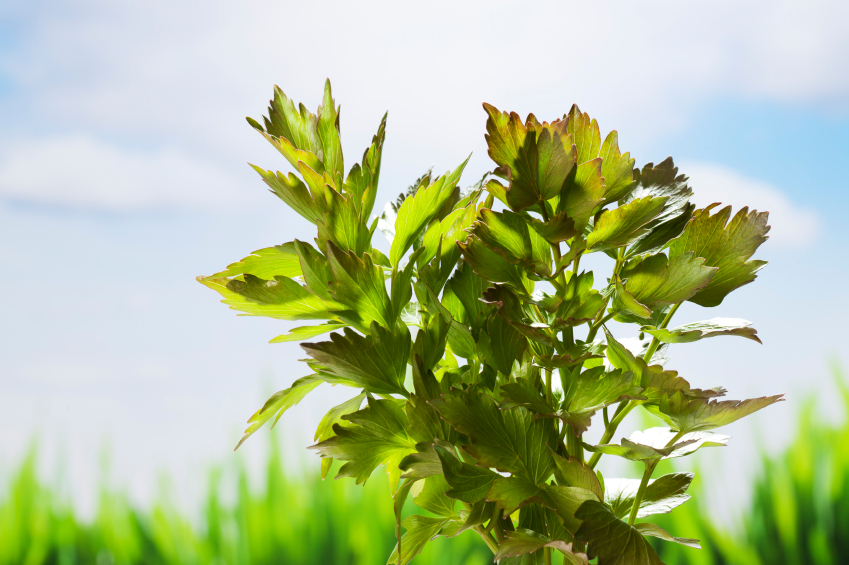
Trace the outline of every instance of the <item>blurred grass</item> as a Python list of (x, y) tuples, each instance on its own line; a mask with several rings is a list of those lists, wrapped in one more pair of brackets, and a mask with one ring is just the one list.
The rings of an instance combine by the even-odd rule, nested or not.
[[(102, 489), (94, 520), (82, 521), (61, 497), (36, 477), (36, 448), (32, 448), (0, 499), (0, 565), (84, 565), (263, 565), (268, 564), (383, 565), (395, 544), (388, 480), (377, 471), (364, 487), (356, 487), (351, 480), (321, 481), (314, 472), (290, 479), (284, 472), (279, 446), (270, 438), (271, 450), (261, 484), (251, 484), (243, 466), (235, 473), (236, 485), (229, 484), (221, 469), (210, 470), (200, 526), (191, 522), (164, 496), (148, 510), (135, 509), (122, 494)], [(849, 420), (841, 426), (829, 426), (819, 420), (813, 399), (799, 412), (796, 437), (782, 454), (763, 458), (762, 471), (753, 484), (751, 502), (736, 526), (713, 523), (704, 501), (709, 494), (700, 487), (698, 472), (691, 491), (693, 499), (669, 514), (650, 519), (674, 535), (699, 538), (704, 549), (700, 551), (652, 539), (662, 559), (670, 565), (837, 565), (849, 563)], [(492, 562), (491, 553), (471, 531), (451, 540), (440, 538), (429, 544), (416, 562), (443, 565), (481, 565)], [(849, 387), (839, 375), (837, 379), (849, 419)], [(231, 503), (223, 501), (222, 492), (235, 486), (236, 495)], [(657, 475), (673, 470), (670, 462), (664, 462)]]
[[(849, 565), (849, 385), (838, 367), (833, 367), (835, 382), (842, 398), (844, 421), (840, 426), (827, 425), (818, 418), (817, 398), (808, 399), (800, 411), (796, 423), (796, 435), (790, 445), (776, 457), (762, 457), (761, 474), (754, 480), (752, 499), (735, 530), (712, 522), (704, 502), (709, 494), (699, 487), (699, 472), (690, 491), (694, 498), (668, 515), (652, 517), (650, 521), (656, 523), (674, 535), (701, 539), (703, 550), (699, 551), (653, 539), (652, 543), (665, 563), (687, 565)], [(672, 465), (665, 460), (666, 469), (658, 469), (658, 474), (671, 471)]]
[[(285, 475), (279, 448), (273, 440), (262, 485), (251, 485), (244, 467), (238, 469), (235, 501), (229, 504), (222, 499), (225, 475), (220, 469), (210, 471), (200, 527), (193, 527), (164, 496), (146, 512), (133, 507), (124, 495), (102, 490), (94, 519), (86, 523), (77, 518), (70, 506), (36, 477), (36, 449), (31, 449), (0, 502), (0, 565), (139, 565), (263, 565), (267, 564), (384, 565), (395, 544), (393, 512), (387, 477), (377, 471), (362, 488), (350, 480), (319, 480), (317, 471), (292, 480)], [(492, 552), (470, 531), (450, 540), (440, 538), (427, 546), (419, 559), (423, 563), (482, 565), (492, 563)]]

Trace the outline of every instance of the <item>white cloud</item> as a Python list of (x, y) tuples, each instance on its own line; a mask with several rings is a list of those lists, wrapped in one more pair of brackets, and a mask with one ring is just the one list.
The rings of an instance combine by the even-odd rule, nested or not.
[[(34, 139), (32, 131), (71, 132), (99, 140), (120, 140), (128, 147), (139, 138), (158, 150), (146, 153), (123, 151), (117, 158), (149, 171), (188, 171), (200, 170), (198, 160), (166, 148), (185, 147), (213, 162), (240, 163), (255, 159), (260, 142), (240, 119), (246, 114), (258, 116), (275, 81), (296, 99), (315, 107), (324, 77), (333, 78), (336, 97), (343, 105), (342, 122), (349, 163), (359, 157), (385, 109), (390, 111), (384, 180), (401, 188), (417, 172), (434, 162), (442, 171), (475, 151), (469, 174), (488, 168), (483, 142), (481, 101), (547, 118), (560, 115), (575, 101), (598, 118), (603, 128), (618, 127), (624, 149), (635, 153), (652, 140), (683, 127), (708, 100), (732, 97), (814, 105), (826, 109), (849, 109), (849, 74), (837, 72), (849, 63), (849, 34), (845, 33), (849, 4), (836, 0), (685, 3), (662, 0), (633, 3), (607, 2), (462, 2), (435, 0), (424, 6), (380, 1), (309, 3), (262, 0), (206, 2), (201, 10), (189, 0), (154, 0), (142, 3), (47, 0), (6, 9), (20, 31), (14, 51), (0, 54), (0, 70), (14, 86), (6, 108), (14, 108), (23, 140), (7, 127), (6, 139), (15, 146), (25, 143), (42, 155), (55, 145), (53, 138)], [(197, 203), (186, 184), (165, 183), (121, 190), (96, 179), (107, 175), (87, 171), (73, 192), (27, 183), (5, 188), (29, 199), (113, 208)], [(102, 156), (111, 150), (102, 142), (96, 151)]]
[(127, 150), (97, 140), (87, 135), (23, 139), (0, 148), (0, 194), (8, 199), (79, 208), (126, 210), (173, 208), (218, 208), (236, 204), (237, 182), (213, 164), (196, 159), (180, 150), (166, 149), (151, 151)]
[(801, 248), (813, 242), (819, 234), (820, 221), (815, 212), (792, 201), (779, 189), (769, 183), (747, 177), (720, 165), (708, 163), (684, 163), (679, 169), (690, 177), (690, 185), (694, 190), (693, 201), (701, 207), (716, 202), (733, 205), (735, 211), (744, 206), (762, 211), (768, 211), (771, 228), (769, 233), (770, 247)]

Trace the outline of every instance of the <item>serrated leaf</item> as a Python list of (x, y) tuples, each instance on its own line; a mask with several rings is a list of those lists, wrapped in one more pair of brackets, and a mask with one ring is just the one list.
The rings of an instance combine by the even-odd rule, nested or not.
[(554, 510), (563, 523), (563, 525), (567, 531), (574, 534), (581, 525), (581, 520), (576, 517), (576, 513), (583, 503), (587, 501), (599, 501), (597, 495), (591, 491), (580, 487), (547, 486), (539, 496), (543, 500), (545, 505)]
[(692, 444), (698, 443), (695, 439), (680, 440), (669, 446), (663, 445), (651, 445), (647, 443), (641, 443), (636, 440), (642, 439), (646, 440), (638, 436), (632, 435), (632, 439), (622, 439), (620, 445), (614, 444), (607, 444), (594, 446), (584, 443), (584, 448), (590, 452), (614, 455), (633, 461), (641, 461), (649, 463), (668, 457), (674, 452)]
[(518, 509), (526, 504), (542, 501), (536, 497), (541, 493), (542, 488), (527, 480), (514, 476), (512, 477), (502, 477), (496, 478), (486, 496), (488, 501), (496, 502), (504, 511), (504, 515), (511, 515)]
[(461, 527), (451, 537), (455, 537), (467, 530), (483, 524), (492, 518), (495, 508), (495, 504), (482, 499), (473, 504)]
[(572, 371), (570, 378), (563, 377), (564, 383), (564, 397), (561, 409), (558, 413), (558, 417), (572, 426), (575, 432), (579, 436), (587, 430), (590, 424), (590, 420), (596, 411), (627, 398), (641, 399), (640, 393), (641, 388), (634, 383), (634, 372), (624, 372), (619, 369), (605, 373), (603, 367), (597, 367), (582, 372), (578, 369)]
[(600, 482), (598, 477), (591, 467), (578, 458), (570, 456), (566, 458), (554, 453), (553, 455), (556, 466), (560, 476), (557, 481), (564, 481), (563, 486), (578, 487), (591, 491), (601, 500), (604, 496), (604, 487)]
[(440, 209), (449, 199), (455, 191), (458, 181), (468, 161), (468, 157), (459, 167), (452, 172), (447, 173), (425, 188), (418, 189), (414, 195), (405, 199), (398, 210), (394, 226), (395, 235), (391, 243), (390, 260), (394, 266), (398, 266), (401, 259), (417, 238), (421, 235), (425, 228), (436, 216)]
[(541, 276), (547, 276), (551, 274), (551, 264), (552, 258), (550, 244), (539, 234), (535, 231), (530, 229), (525, 219), (509, 210), (499, 213), (484, 208), (480, 214), (480, 220), (474, 224), (472, 231), (486, 246), (504, 256), (508, 262), (529, 268)]
[(199, 277), (198, 281), (221, 294), (224, 298), (223, 303), (245, 315), (261, 316), (292, 321), (322, 319), (338, 319), (351, 313), (340, 303), (325, 300), (313, 294), (296, 282), (286, 277), (278, 276), (268, 282), (251, 275), (244, 275), (244, 280), (232, 279), (216, 279), (209, 277)]
[(490, 340), (486, 358), (486, 362), (505, 375), (510, 375), (514, 361), (521, 359), (523, 354), (527, 348), (527, 339), (507, 321), (502, 316), (492, 316), (487, 323), (487, 334)]
[(695, 209), (695, 204), (688, 204), (680, 214), (660, 223), (656, 219), (647, 226), (649, 232), (638, 238), (628, 249), (625, 254), (625, 258), (629, 259), (641, 255), (653, 255), (660, 252), (672, 240), (681, 235), (692, 217)]
[(570, 565), (588, 565), (587, 555), (583, 553), (572, 553), (572, 545), (560, 540), (552, 540), (547, 536), (540, 534), (529, 529), (520, 527), (513, 531), (505, 533), (506, 539), (499, 545), (499, 549), (495, 556), (496, 561), (537, 551), (542, 548), (549, 547), (561, 551), (566, 557), (564, 562)]
[(695, 539), (674, 537), (658, 526), (648, 523), (642, 523), (634, 526), (634, 528), (644, 536), (651, 536), (690, 547), (696, 549), (701, 549), (699, 541)]
[(590, 359), (600, 357), (605, 347), (603, 342), (598, 341), (590, 343), (579, 342), (567, 349), (562, 353), (551, 355), (540, 355), (536, 357), (536, 362), (541, 366), (548, 369), (561, 369), (570, 367)]
[(546, 444), (556, 445), (557, 435), (550, 421), (535, 419), (533, 413), (521, 408), (504, 411), (500, 410), (492, 399), (474, 390), (463, 391), (454, 390), (431, 402), (445, 420), (461, 433), (469, 436), (470, 444), (463, 448), (481, 464), (505, 472), (520, 473), (535, 483), (543, 483), (553, 472), (554, 464)]
[(327, 256), (333, 278), (329, 285), (329, 290), (334, 299), (357, 313), (366, 325), (374, 321), (378, 323), (384, 328), (392, 328), (395, 324), (395, 316), (390, 298), (386, 290), (383, 268), (374, 264), (369, 254), (358, 255), (351, 252), (344, 252), (330, 242), (327, 247)]
[(308, 243), (295, 240), (293, 243), (299, 259), (299, 263), (304, 281), (308, 290), (313, 294), (329, 301), (334, 301), (328, 290), (330, 281), (333, 280), (332, 272), (327, 258)]
[(261, 176), (272, 192), (297, 213), (315, 225), (321, 218), (323, 206), (314, 201), (305, 184), (293, 173), (286, 174), (265, 169), (251, 164), (250, 166)]
[(449, 497), (469, 503), (475, 503), (484, 499), (493, 482), (499, 475), (489, 469), (469, 464), (461, 461), (452, 453), (437, 444), (434, 448), (441, 462), (446, 481), (451, 489), (445, 493)]
[(583, 163), (597, 157), (602, 159), (602, 174), (606, 183), (605, 199), (607, 203), (618, 200), (628, 193), (634, 185), (632, 171), (634, 162), (629, 153), (621, 154), (618, 145), (618, 133), (614, 130), (610, 132), (602, 143), (598, 125), (595, 119), (591, 120), (587, 114), (581, 112), (577, 105), (573, 105), (569, 113), (569, 119), (568, 130), (572, 135), (578, 151), (578, 163)]
[(248, 419), (249, 426), (235, 448), (234, 451), (250, 436), (272, 418), (276, 416), (275, 423), (286, 410), (296, 405), (311, 391), (324, 381), (313, 374), (299, 379), (293, 383), (290, 388), (280, 391), (271, 396), (261, 408)]
[(540, 202), (547, 200), (560, 193), (565, 180), (575, 163), (576, 153), (571, 138), (565, 130), (566, 122), (562, 120), (540, 124), (533, 115), (529, 115), (524, 125), (516, 113), (501, 112), (489, 104), (483, 104), (488, 115), (486, 140), (490, 157), (504, 171), (503, 175), (509, 182), (505, 197), (511, 209), (519, 211)]
[(724, 318), (714, 318), (710, 320), (688, 324), (671, 329), (657, 329), (650, 326), (641, 328), (642, 331), (658, 338), (662, 343), (688, 343), (716, 336), (740, 336), (761, 343), (757, 335), (757, 330), (750, 327), (752, 323), (742, 319)]
[(592, 320), (605, 303), (603, 296), (593, 289), (594, 278), (592, 272), (584, 272), (579, 275), (568, 274), (568, 280), (562, 295), (562, 301), (555, 314), (556, 321), (555, 325), (558, 329), (561, 325), (570, 326), (577, 326)]
[(338, 424), (344, 426), (349, 424), (343, 417), (359, 410), (362, 402), (366, 397), (366, 393), (361, 394), (342, 403), (330, 409), (321, 420), (315, 432), (314, 441), (321, 442), (333, 435), (333, 426)]
[(602, 172), (602, 161), (599, 157), (574, 167), (567, 178), (554, 210), (555, 214), (564, 213), (570, 218), (572, 218), (579, 233), (584, 229), (597, 206), (603, 202), (606, 189)]
[(322, 151), (322, 160), (325, 172), (329, 174), (335, 181), (337, 186), (341, 186), (344, 173), (344, 165), (339, 128), (339, 110), (335, 105), (332, 95), (329, 78), (325, 83), (323, 102), (319, 107), (317, 113), (318, 120), (317, 129)]
[[(644, 518), (651, 515), (668, 513), (688, 500), (690, 496), (686, 494), (694, 476), (692, 473), (672, 473), (650, 481), (643, 494), (636, 518)], [(606, 479), (605, 502), (619, 519), (625, 519), (631, 512), (641, 481), (637, 479)]]
[(405, 427), (407, 419), (398, 401), (369, 398), (367, 408), (342, 417), (353, 424), (346, 427), (335, 424), (332, 431), (337, 435), (310, 447), (322, 456), (347, 461), (338, 471), (337, 478), (347, 476), (355, 478), (357, 484), (364, 483), (378, 465), (384, 464), (390, 477), (390, 485), (394, 493), (397, 488), (401, 472), (398, 464), (406, 455), (415, 452), (415, 442), (406, 434)]
[(289, 333), (278, 336), (269, 341), (269, 343), (278, 343), (298, 341), (298, 342), (310, 339), (317, 336), (346, 327), (346, 324), (338, 323), (327, 323), (314, 326), (305, 326), (291, 329)]
[(636, 356), (613, 337), (605, 328), (605, 332), (607, 343), (606, 355), (612, 366), (627, 371), (632, 371), (635, 375), (635, 381), (643, 390), (642, 394), (648, 398), (648, 403), (657, 404), (664, 395), (680, 391), (688, 397), (697, 398), (707, 398), (721, 396), (726, 392), (721, 388), (704, 390), (698, 389), (691, 389), (689, 382), (678, 376), (678, 371), (665, 370), (658, 364), (648, 366), (642, 358)]
[(359, 256), (371, 249), (371, 233), (369, 229), (359, 216), (354, 196), (349, 194), (344, 196), (332, 188), (327, 188), (327, 206), (317, 224), (318, 230), (318, 242), (321, 249), (326, 249), (328, 242), (332, 242), (340, 249), (344, 251), (350, 251)]
[[(632, 433), (629, 439), (621, 439), (621, 445), (612, 444), (595, 446), (584, 444), (585, 448), (591, 451), (615, 455), (631, 460), (652, 462), (663, 458), (676, 458), (691, 454), (702, 447), (718, 447), (725, 446), (730, 437), (710, 432), (691, 432), (679, 437), (675, 431), (660, 427), (642, 431), (638, 430)], [(670, 445), (670, 441), (677, 437), (676, 441)]]
[(645, 305), (636, 300), (633, 294), (626, 290), (619, 276), (615, 274), (613, 297), (610, 310), (617, 314), (616, 319), (621, 322), (628, 322), (631, 318), (635, 318), (640, 321), (650, 320), (652, 316), (652, 310)]
[(406, 531), (400, 541), (401, 553), (399, 556), (397, 544), (387, 563), (388, 564), (407, 565), (415, 556), (419, 554), (427, 543), (439, 535), (451, 524), (456, 522), (459, 526), (459, 521), (449, 518), (438, 518), (416, 515), (410, 515), (402, 523)]
[(237, 262), (228, 265), (227, 269), (209, 277), (214, 279), (227, 278), (245, 274), (250, 274), (265, 280), (270, 280), (277, 276), (284, 276), (290, 278), (295, 278), (302, 275), (299, 259), (293, 242), (258, 250)]
[(369, 217), (373, 209), (377, 191), (381, 164), (382, 150), (385, 134), (387, 115), (385, 114), (382, 119), (377, 132), (373, 137), (371, 145), (365, 150), (361, 164), (354, 164), (349, 172), (344, 184), (344, 191), (353, 195), (355, 204), (359, 203), (357, 207), (360, 217), (364, 219)]
[(547, 403), (537, 385), (530, 379), (522, 377), (514, 377), (514, 381), (501, 386), (501, 392), (503, 399), (499, 407), (504, 410), (520, 406), (524, 407), (540, 415), (553, 415), (557, 410)]
[(529, 216), (526, 220), (529, 226), (547, 241), (551, 243), (563, 242), (573, 238), (577, 233), (574, 220), (568, 216), (564, 211), (550, 218), (548, 223)]
[(450, 278), (447, 283), (446, 288), (451, 290), (462, 305), (464, 315), (457, 318), (458, 321), (473, 327), (478, 317), (486, 312), (487, 306), (480, 300), (489, 283), (473, 272), (471, 266), (464, 262), (459, 267)]
[(719, 305), (730, 292), (755, 280), (757, 272), (767, 264), (763, 260), (749, 260), (760, 245), (768, 239), (767, 234), (770, 228), (767, 224), (768, 212), (759, 213), (754, 210), (749, 214), (748, 207), (741, 208), (729, 222), (732, 207), (728, 206), (711, 216), (711, 210), (719, 204), (713, 204), (701, 210), (697, 210), (681, 236), (671, 242), (669, 248), (670, 258), (690, 252), (705, 259), (705, 266), (717, 268), (718, 271), (708, 284), (689, 300), (702, 306), (711, 307)]
[(678, 168), (674, 165), (673, 158), (669, 157), (656, 166), (652, 163), (646, 164), (642, 170), (634, 169), (634, 176), (635, 185), (632, 191), (620, 200), (620, 205), (626, 204), (645, 197), (666, 198), (662, 212), (649, 227), (654, 227), (680, 215), (689, 207), (689, 199), (693, 193), (692, 189), (687, 185), (688, 178), (684, 175), (678, 175)]
[(583, 521), (575, 536), (589, 544), (589, 556), (598, 556), (598, 565), (663, 565), (654, 550), (638, 530), (616, 517), (604, 504), (594, 501), (586, 501), (578, 510), (575, 517)]
[(689, 252), (669, 259), (663, 253), (642, 259), (635, 259), (626, 263), (620, 274), (623, 280), (626, 279), (625, 288), (638, 302), (653, 310), (681, 302), (690, 298), (709, 283), (717, 268), (704, 266), (705, 260)]
[(649, 230), (644, 227), (657, 217), (661, 212), (667, 199), (648, 196), (632, 201), (615, 209), (604, 212), (595, 223), (592, 231), (587, 238), (587, 252), (611, 250), (628, 245), (641, 236), (647, 234)]
[(407, 363), (412, 345), (410, 336), (406, 329), (402, 332), (392, 333), (373, 322), (371, 326), (371, 334), (366, 337), (346, 328), (343, 335), (332, 333), (330, 342), (306, 343), (300, 345), (310, 356), (323, 366), (328, 373), (348, 380), (376, 394), (386, 394), (397, 393), (405, 396), (409, 394), (404, 387)]
[(661, 399), (658, 414), (673, 428), (678, 431), (687, 432), (708, 431), (732, 423), (761, 409), (777, 402), (783, 401), (783, 394), (769, 397), (763, 397), (741, 401), (730, 400), (724, 401), (710, 400), (702, 398), (689, 399), (680, 391)]
[(466, 241), (458, 243), (465, 261), (477, 275), (490, 282), (503, 283), (510, 285), (513, 289), (524, 294), (529, 294), (532, 289), (532, 285), (521, 267), (510, 263), (505, 257), (485, 244), (476, 235), (471, 235)]
[(424, 479), (424, 486), (420, 492), (414, 497), (414, 503), (421, 508), (438, 516), (445, 517), (457, 517), (455, 510), (456, 500), (448, 497), (445, 493), (450, 488), (446, 480), (442, 474), (436, 474)]

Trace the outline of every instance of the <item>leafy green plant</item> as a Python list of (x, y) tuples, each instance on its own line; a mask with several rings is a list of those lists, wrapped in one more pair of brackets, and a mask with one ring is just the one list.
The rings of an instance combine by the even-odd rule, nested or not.
[[(329, 410), (315, 433), (324, 477), (334, 459), (345, 461), (336, 475), (364, 483), (380, 464), (385, 465), (394, 499), (397, 544), (388, 562), (406, 564), (432, 539), (476, 531), (502, 563), (551, 563), (553, 551), (569, 564), (662, 563), (645, 536), (698, 548), (697, 540), (675, 537), (641, 518), (669, 512), (687, 500), (692, 473), (673, 473), (651, 480), (660, 460), (685, 456), (703, 447), (726, 445), (729, 438), (712, 431), (778, 401), (782, 395), (739, 401), (720, 401), (725, 389), (696, 389), (662, 363), (668, 346), (727, 334), (760, 341), (748, 321), (720, 318), (669, 328), (673, 316), (685, 300), (706, 307), (718, 306), (730, 292), (753, 281), (764, 262), (750, 258), (767, 237), (767, 213), (710, 206), (696, 211), (688, 184), (670, 159), (635, 170), (629, 154), (620, 152), (615, 130), (602, 140), (597, 122), (574, 106), (563, 118), (548, 123), (503, 112), (487, 104), (486, 139), (495, 170), (464, 191), (458, 185), (467, 161), (440, 177), (425, 174), (377, 217), (372, 216), (380, 171), (386, 117), (361, 161), (345, 171), (339, 131), (339, 113), (328, 83), (316, 115), (276, 90), (264, 123), (248, 122), (281, 152), (298, 175), (255, 168), (273, 193), (318, 229), (314, 244), (299, 240), (260, 250), (200, 282), (222, 294), (224, 303), (244, 314), (296, 321), (323, 320), (322, 324), (296, 328), (271, 342), (307, 340), (332, 331), (329, 341), (302, 343), (311, 373), (271, 397), (251, 418), (243, 440), (324, 383), (357, 389), (353, 398)], [(642, 480), (604, 478), (595, 468), (603, 454), (619, 456), (643, 465)], [(665, 423), (611, 444), (619, 424), (634, 408), (641, 407)], [(596, 290), (594, 273), (579, 270), (583, 255), (604, 252), (614, 263), (610, 277)], [(615, 339), (606, 325), (610, 321), (636, 325), (637, 338)], [(582, 438), (594, 420), (605, 426), (600, 445), (589, 445)], [(388, 256), (373, 247), (372, 238), (379, 227), (391, 242)], [(426, 513), (400, 518), (408, 497)]]

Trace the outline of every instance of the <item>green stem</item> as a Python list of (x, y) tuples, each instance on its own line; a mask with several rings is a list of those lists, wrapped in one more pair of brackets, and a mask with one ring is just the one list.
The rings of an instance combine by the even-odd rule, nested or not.
[(547, 547), (546, 547), (544, 549), (544, 565), (552, 565), (551, 548)]
[(491, 534), (482, 527), (484, 526), (476, 526), (474, 529), (480, 536), (493, 553), (496, 554), (498, 550), (498, 544)]
[(581, 442), (581, 438), (577, 436), (572, 428), (569, 424), (564, 423), (566, 430), (566, 434), (567, 450), (570, 456), (577, 458), (582, 462), (584, 462), (584, 455), (583, 446)]
[[(590, 336), (594, 337), (603, 322), (602, 320), (605, 316), (604, 313), (612, 294), (605, 299), (603, 304), (591, 326), (590, 334), (586, 340), (589, 343), (591, 340)], [(619, 250), (615, 266), (610, 280), (613, 281), (618, 274), (624, 262), (624, 254), (625, 248), (621, 247)]]
[[(609, 443), (621, 422), (636, 405), (629, 401), (624, 401), (620, 406), (609, 425), (607, 426), (599, 444), (604, 444)], [(596, 466), (602, 455), (600, 452), (595, 452), (589, 460), (588, 464), (592, 469)]]
[(599, 320), (593, 323), (587, 337), (586, 342), (591, 342), (596, 335), (598, 331), (604, 324), (615, 316), (615, 311), (606, 315)]
[[(643, 358), (647, 365), (650, 363), (653, 356), (660, 344), (660, 340), (655, 336), (652, 340)], [(680, 306), (682, 303), (677, 303), (669, 311), (658, 329), (665, 329), (670, 322), (672, 317)]]
[(552, 376), (552, 372), (550, 369), (546, 369), (545, 372), (546, 399), (549, 405), (553, 405), (553, 399)]
[(648, 484), (657, 462), (645, 463), (646, 468), (644, 473), (638, 490), (635, 497), (628, 521), (629, 525), (633, 526), (636, 520), (638, 511)]

